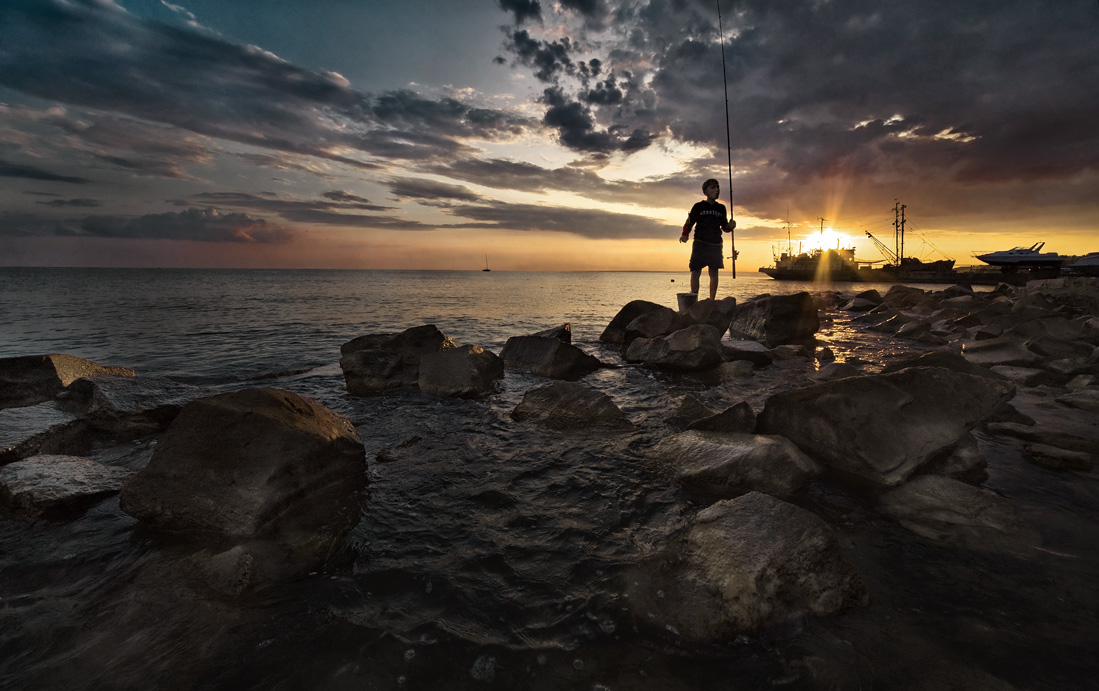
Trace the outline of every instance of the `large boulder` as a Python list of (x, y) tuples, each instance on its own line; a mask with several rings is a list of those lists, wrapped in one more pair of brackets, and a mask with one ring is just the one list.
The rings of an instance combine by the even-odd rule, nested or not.
[(353, 395), (370, 395), (394, 388), (417, 386), (419, 378), (419, 364), (424, 355), (458, 347), (454, 341), (440, 332), (434, 324), (411, 328), (398, 334), (374, 334), (358, 337), (342, 345), (339, 363), (343, 371), (348, 392)]
[(629, 601), (639, 624), (674, 634), (690, 644), (725, 644), (740, 634), (751, 634), (763, 628), (808, 615), (823, 616), (868, 603), (868, 592), (845, 549), (830, 526), (808, 511), (757, 491), (719, 502), (701, 511), (681, 542), (660, 556), (660, 565), (642, 564), (637, 575), (630, 579)]
[(723, 357), (720, 332), (710, 325), (698, 324), (674, 332), (666, 336), (654, 338), (637, 338), (631, 342), (624, 357), (627, 362), (640, 362), (653, 367), (673, 371), (703, 371), (712, 369), (723, 362)]
[(731, 498), (755, 490), (784, 499), (791, 495), (820, 473), (820, 468), (792, 443), (783, 437), (736, 433), (688, 431), (661, 440), (654, 448), (653, 456), (669, 466), (685, 489), (699, 495), (720, 498)]
[(1041, 543), (1038, 534), (1018, 517), (1008, 501), (990, 491), (939, 475), (923, 475), (882, 496), (881, 511), (909, 530), (927, 539), (976, 550), (997, 549), (1012, 550)]
[[(465, 398), (477, 397), (493, 392), (497, 383), (504, 375), (504, 363), (501, 358), (477, 345), (465, 345), (424, 355), (419, 366), (418, 386), (422, 392), (430, 395)], [(557, 343), (561, 342), (554, 339), (542, 339)]]
[(511, 414), (516, 421), (533, 421), (554, 429), (579, 429), (597, 427), (622, 429), (631, 427), (631, 423), (608, 395), (580, 383), (563, 381), (556, 381), (547, 385), (529, 390)]
[(626, 340), (626, 329), (635, 319), (648, 312), (658, 312), (671, 309), (658, 304), (643, 300), (634, 300), (623, 306), (600, 335), (599, 340), (607, 343), (624, 344)]
[(557, 379), (568, 379), (580, 377), (601, 367), (600, 360), (568, 342), (555, 338), (536, 336), (510, 337), (500, 354), (504, 364), (508, 369), (527, 370), (536, 375)]
[(0, 358), (0, 408), (31, 406), (53, 399), (72, 383), (80, 378), (100, 375), (137, 376), (130, 368), (106, 366), (68, 354), (49, 354), (45, 355)]
[(837, 379), (777, 394), (769, 398), (757, 421), (756, 433), (784, 435), (812, 457), (830, 467), (886, 485), (897, 485), (923, 465), (953, 448), (963, 436), (1014, 394), (1014, 387), (997, 380), (935, 367), (915, 367), (888, 374)]
[(132, 472), (126, 469), (102, 465), (87, 458), (62, 455), (38, 455), (0, 467), (0, 506), (13, 516), (20, 518), (65, 518), (79, 513), (105, 498), (119, 492), (125, 478)]
[(278, 544), (295, 553), (310, 554), (323, 552), (359, 520), (360, 496), (366, 485), (365, 448), (349, 420), (300, 395), (271, 388), (257, 388), (202, 398), (185, 405), (159, 442), (148, 464), (128, 481), (121, 492), (121, 510), (162, 531), (234, 543), (256, 539)]
[(733, 338), (740, 339), (756, 340), (770, 347), (786, 344), (811, 344), (820, 326), (817, 303), (808, 292), (789, 295), (765, 295), (754, 298), (736, 306), (729, 327), (729, 333)]
[(688, 308), (685, 317), (690, 323), (699, 324), (707, 324), (719, 330), (719, 338), (724, 335), (735, 311), (737, 303), (735, 297), (727, 297), (719, 300), (706, 299), (697, 301)]
[(684, 325), (684, 317), (670, 308), (659, 306), (658, 308), (645, 312), (634, 319), (626, 326), (625, 333), (622, 343), (623, 347), (627, 347), (635, 340), (640, 338), (649, 339), (655, 338), (672, 333)]

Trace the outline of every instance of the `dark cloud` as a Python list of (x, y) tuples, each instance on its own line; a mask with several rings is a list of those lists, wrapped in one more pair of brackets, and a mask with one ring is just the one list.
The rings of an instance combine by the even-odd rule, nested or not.
[(410, 178), (402, 178), (390, 182), (390, 190), (398, 199), (419, 199), (447, 203), (453, 201), (480, 201), (482, 197), (465, 186), (444, 183), (431, 180)]
[[(1099, 134), (1093, 124), (1099, 104), (1099, 43), (1091, 38), (1097, 19), (1094, 3), (1036, 4), (1025, 0), (880, 4), (857, 0), (776, 4), (770, 0), (740, 0), (723, 7), (731, 139), (735, 163), (789, 184), (809, 185), (838, 176), (888, 176), (897, 184), (952, 180), (970, 186), (1094, 174), (1099, 160)], [(553, 80), (556, 97), (543, 99), (547, 123), (559, 129), (562, 144), (579, 151), (609, 151), (606, 132), (669, 132), (678, 138), (723, 151), (726, 145), (725, 94), (715, 8), (711, 3), (652, 1), (619, 4), (613, 16), (617, 32), (590, 37), (590, 22), (548, 42), (507, 28), (505, 46), (542, 81)], [(586, 58), (596, 52), (606, 76), (593, 84), (578, 68), (583, 44)], [(597, 16), (597, 4), (566, 2), (560, 7)]]
[(184, 200), (179, 200), (179, 204), (196, 204), (200, 205), (215, 204), (220, 207), (243, 209), (264, 213), (275, 214), (287, 221), (305, 223), (345, 224), (352, 225), (354, 220), (362, 215), (348, 212), (365, 211), (377, 212), (392, 211), (391, 207), (371, 203), (367, 200), (340, 192), (335, 193), (331, 192), (324, 194), (325, 200), (308, 200), (290, 199), (270, 193), (258, 194), (235, 192), (212, 192), (193, 195)]
[(325, 192), (322, 196), (338, 203), (370, 204), (368, 199), (340, 190)]
[(514, 14), (515, 24), (521, 24), (528, 20), (534, 20), (541, 21), (541, 7), (538, 0), (498, 0), (499, 7), (506, 12), (510, 12)]
[(82, 177), (61, 175), (34, 166), (24, 165), (0, 161), (0, 177), (7, 177), (54, 182), (62, 182), (74, 184), (86, 184), (92, 181)]
[(294, 234), (291, 230), (241, 213), (222, 213), (213, 208), (189, 209), (175, 213), (152, 214), (138, 217), (108, 216), (89, 216), (79, 221), (57, 224), (57, 234), (90, 237), (144, 239), (155, 239), (220, 243), (282, 243), (290, 240)]
[(546, 231), (567, 233), (590, 238), (608, 239), (641, 238), (675, 238), (678, 230), (665, 223), (640, 215), (607, 212), (600, 210), (495, 202), (479, 205), (454, 205), (449, 212), (458, 217), (473, 219), (473, 222), (449, 225), (448, 228), (497, 228), (522, 231)]
[(350, 165), (372, 167), (371, 156), (420, 160), (463, 152), (462, 138), (509, 136), (530, 125), (523, 118), (446, 99), (434, 101), (403, 92), (373, 96), (356, 91), (337, 73), (301, 69), (255, 46), (237, 45), (191, 27), (171, 26), (137, 18), (107, 0), (13, 0), (0, 8), (0, 84), (33, 96), (125, 115), (150, 123), (164, 124), (212, 137), (285, 152), (322, 157)]
[(83, 198), (75, 198), (71, 199), (56, 199), (48, 201), (40, 201), (35, 203), (58, 208), (74, 207), (79, 208), (97, 208), (103, 205), (101, 201), (93, 199)]
[(646, 148), (655, 137), (638, 128), (627, 132), (621, 125), (613, 125), (606, 129), (600, 129), (590, 108), (577, 101), (570, 101), (559, 88), (551, 88), (544, 91), (543, 101), (548, 107), (544, 119), (544, 124), (557, 130), (561, 143), (569, 148), (579, 151), (605, 154), (615, 151), (633, 152)]

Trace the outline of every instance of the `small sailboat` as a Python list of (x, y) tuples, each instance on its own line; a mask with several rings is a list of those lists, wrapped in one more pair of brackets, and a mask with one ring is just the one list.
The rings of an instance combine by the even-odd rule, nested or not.
[(492, 271), (491, 270), (488, 264), (487, 253), (485, 256), (485, 268), (481, 271), (486, 272)]

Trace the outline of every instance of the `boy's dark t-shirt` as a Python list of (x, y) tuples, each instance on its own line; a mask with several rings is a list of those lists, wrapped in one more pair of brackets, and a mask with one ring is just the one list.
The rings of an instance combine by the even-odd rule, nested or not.
[(689, 212), (688, 221), (689, 225), (694, 227), (694, 240), (705, 244), (722, 245), (722, 228), (727, 220), (725, 206), (720, 202), (710, 202), (706, 199), (696, 203)]

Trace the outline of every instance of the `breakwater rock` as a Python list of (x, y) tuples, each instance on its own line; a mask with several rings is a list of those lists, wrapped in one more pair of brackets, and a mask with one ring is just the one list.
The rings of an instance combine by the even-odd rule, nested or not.
[(106, 366), (68, 354), (49, 354), (0, 359), (0, 409), (14, 407), (30, 406), (53, 399), (72, 383), (80, 378), (99, 375), (136, 376), (135, 372), (130, 368)]

